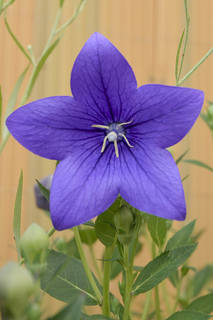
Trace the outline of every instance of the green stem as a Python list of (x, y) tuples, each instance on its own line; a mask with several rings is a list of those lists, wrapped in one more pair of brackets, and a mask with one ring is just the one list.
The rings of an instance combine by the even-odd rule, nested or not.
[(185, 33), (184, 46), (182, 55), (181, 60), (180, 68), (178, 74), (177, 80), (177, 84), (179, 83), (179, 79), (181, 75), (183, 64), (185, 56), (187, 46), (188, 42), (189, 26), (190, 22), (190, 18), (188, 12), (187, 0), (184, 0), (185, 15), (186, 25), (186, 31), (183, 33)]
[[(160, 306), (159, 290), (158, 286), (157, 285), (154, 289), (155, 295), (155, 308), (156, 316), (157, 320), (162, 320)], [(153, 260), (156, 256), (156, 249), (155, 244), (152, 240), (152, 254)]]
[(179, 86), (188, 79), (195, 70), (197, 70), (200, 65), (213, 53), (213, 46), (200, 60), (181, 80), (179, 80), (177, 85)]
[(110, 276), (111, 272), (112, 256), (114, 249), (114, 245), (113, 245), (105, 248), (104, 261), (104, 267), (103, 290), (103, 308), (102, 306), (103, 311), (103, 315), (107, 316), (108, 318), (110, 315), (110, 298), (109, 294)]
[(71, 24), (72, 24), (79, 14), (83, 8), (87, 1), (88, 0), (81, 0), (72, 17), (66, 22), (56, 30), (55, 34), (61, 33), (62, 32)]
[(149, 310), (151, 303), (152, 292), (151, 290), (147, 292), (146, 297), (146, 298), (143, 311), (142, 315), (141, 320), (146, 320), (148, 315)]
[(98, 265), (97, 260), (95, 256), (93, 246), (91, 245), (90, 244), (89, 249), (90, 254), (93, 264), (93, 265), (95, 269), (97, 275), (100, 282), (102, 283), (102, 275), (100, 269)]
[(62, 12), (62, 7), (60, 7), (58, 11), (56, 16), (55, 21), (51, 30), (49, 37), (41, 55), (41, 57), (44, 55), (52, 43), (53, 40), (56, 34), (56, 31), (61, 18)]
[(56, 231), (54, 227), (48, 232), (48, 237), (50, 238), (55, 232)]
[(179, 284), (178, 282), (176, 297), (174, 305), (172, 309), (172, 313), (174, 313), (176, 310), (178, 306), (180, 295), (181, 291), (182, 279), (180, 279)]
[(162, 288), (163, 299), (165, 303), (166, 309), (166, 310), (169, 316), (172, 312), (171, 309), (171, 307), (170, 302), (168, 298), (169, 296), (167, 291), (167, 287), (165, 285), (165, 280), (162, 284), (161, 288)]
[(161, 320), (162, 319), (161, 315), (160, 304), (159, 292), (159, 288), (157, 285), (155, 288), (155, 302), (156, 312), (156, 316), (157, 320)]
[(138, 238), (141, 224), (141, 219), (139, 216), (137, 219), (137, 225), (135, 229), (135, 235), (133, 240), (133, 244), (130, 256), (129, 254), (128, 245), (124, 245), (124, 255), (125, 275), (125, 290), (124, 309), (123, 320), (128, 320), (130, 317), (130, 309), (132, 297), (131, 292), (134, 278), (133, 273), (133, 267), (136, 250), (138, 242)]
[(79, 252), (84, 269), (91, 286), (96, 296), (97, 300), (100, 306), (102, 303), (102, 296), (97, 286), (91, 271), (90, 271), (85, 254), (83, 248), (81, 240), (79, 233), (78, 227), (75, 227), (71, 230), (73, 230), (77, 247)]
[(124, 255), (125, 273), (125, 290), (124, 307), (123, 320), (128, 320), (130, 317), (130, 312), (131, 298), (132, 280), (133, 280), (132, 269), (130, 265), (129, 260), (128, 246), (126, 245), (124, 245)]

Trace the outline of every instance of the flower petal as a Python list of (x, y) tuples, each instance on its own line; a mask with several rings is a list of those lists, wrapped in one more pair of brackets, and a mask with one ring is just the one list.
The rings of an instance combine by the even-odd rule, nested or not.
[(178, 169), (170, 153), (169, 152), (158, 147), (151, 147), (147, 145), (138, 145), (134, 146), (134, 150), (129, 149), (125, 149), (125, 152), (122, 152), (121, 173), (121, 186), (120, 193), (122, 197), (134, 207), (142, 211), (161, 217), (174, 220), (184, 220), (186, 213), (184, 193)]
[(75, 61), (71, 76), (71, 89), (74, 97), (79, 101), (83, 103), (82, 108), (85, 106), (88, 111), (99, 119), (100, 124), (106, 124), (110, 122), (129, 121), (126, 119), (122, 118), (129, 98), (136, 91), (137, 85), (135, 76), (129, 64), (117, 49), (113, 46), (111, 42), (102, 35), (98, 33), (94, 33), (89, 39), (84, 46)]
[(54, 227), (58, 230), (66, 229), (83, 223), (100, 214), (104, 211), (114, 202), (118, 195), (119, 177), (116, 168), (115, 156), (113, 148), (109, 148), (101, 155), (99, 146), (97, 146), (92, 149), (88, 148), (80, 152), (76, 152), (58, 164), (54, 175), (50, 195), (50, 209), (51, 217)]
[(94, 132), (94, 130), (91, 126), (95, 120), (89, 115), (81, 112), (79, 105), (72, 97), (66, 96), (62, 96), (60, 97), (50, 97), (35, 101), (18, 109), (9, 116), (6, 123), (9, 130), (16, 140), (29, 150), (40, 156), (51, 159), (62, 160), (75, 149), (82, 146), (82, 144), (87, 145), (93, 141), (95, 145), (99, 143), (100, 146), (103, 141), (103, 132)]
[(139, 137), (145, 141), (159, 146), (165, 148), (175, 144), (181, 140), (186, 135), (193, 125), (201, 110), (204, 98), (203, 92), (195, 89), (161, 85), (144, 85), (138, 89), (137, 93), (133, 98), (132, 105), (134, 105), (134, 110), (130, 110), (131, 116), (133, 120), (131, 131), (132, 136)]

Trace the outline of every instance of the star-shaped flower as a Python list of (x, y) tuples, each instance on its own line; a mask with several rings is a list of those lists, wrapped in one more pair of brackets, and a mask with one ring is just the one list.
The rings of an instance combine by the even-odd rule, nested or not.
[(40, 156), (61, 161), (56, 169), (51, 187), (50, 202), (51, 217), (55, 228), (59, 230), (73, 227), (89, 220), (105, 211), (115, 200), (119, 194), (130, 204), (134, 207), (145, 212), (168, 219), (184, 220), (186, 213), (184, 193), (178, 169), (171, 155), (165, 148), (172, 146), (182, 139), (191, 128), (199, 114), (203, 103), (204, 96), (203, 92), (195, 89), (170, 86), (149, 84), (138, 88), (134, 74), (128, 63), (118, 50), (101, 34), (96, 33), (91, 36), (82, 49), (75, 61), (71, 76), (71, 88), (73, 96), (62, 96), (50, 97), (35, 101), (16, 110), (7, 120), (7, 126), (14, 137), (25, 147)]

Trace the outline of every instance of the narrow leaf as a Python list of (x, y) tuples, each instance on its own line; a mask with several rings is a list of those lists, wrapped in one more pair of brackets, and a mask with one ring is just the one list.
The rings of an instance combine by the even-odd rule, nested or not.
[(203, 162), (196, 160), (190, 159), (186, 159), (188, 160), (183, 160), (183, 162), (191, 164), (198, 166), (199, 166), (208, 170), (212, 172), (213, 172), (213, 168)]
[(175, 313), (165, 320), (207, 320), (211, 318), (212, 317), (203, 313), (192, 311), (180, 311)]
[(178, 165), (186, 155), (189, 151), (189, 149), (188, 149), (185, 151), (177, 158), (176, 163)]
[(17, 189), (15, 202), (14, 211), (13, 224), (13, 228), (14, 238), (16, 243), (16, 247), (19, 254), (19, 245), (20, 237), (21, 219), (21, 205), (22, 199), (23, 181), (23, 172), (21, 171), (19, 179), (18, 187)]
[(144, 268), (140, 273), (133, 285), (133, 294), (136, 295), (148, 291), (157, 285), (169, 276), (181, 265), (186, 261), (196, 248), (196, 244), (193, 244), (185, 246), (179, 247), (173, 250), (165, 252), (153, 260), (147, 265)]
[(50, 193), (50, 191), (42, 184), (36, 179), (36, 181), (41, 192), (47, 201), (49, 201)]
[(20, 42), (16, 37), (14, 33), (12, 31), (6, 18), (6, 17), (5, 15), (4, 20), (5, 24), (9, 34), (10, 34), (12, 38), (18, 47), (25, 56), (29, 61), (31, 63), (33, 63), (31, 58)]
[(194, 276), (190, 282), (189, 285), (192, 289), (192, 296), (194, 297), (198, 295), (199, 295), (202, 290), (213, 278), (213, 265), (206, 265), (206, 266), (197, 272), (196, 272)]
[[(16, 104), (17, 99), (20, 88), (27, 72), (29, 68), (29, 66), (25, 68), (25, 69), (21, 74), (18, 79), (13, 89), (8, 102), (6, 109), (5, 116), (5, 120), (13, 110)], [(2, 143), (0, 149), (1, 152), (9, 136), (9, 132), (6, 126), (7, 125), (4, 125), (2, 137)]]
[(196, 220), (194, 220), (182, 228), (172, 236), (169, 240), (167, 244), (166, 249), (167, 250), (176, 249), (174, 248), (180, 247), (190, 242), (190, 237), (194, 229)]
[(192, 303), (188, 305), (187, 310), (190, 310), (197, 311), (209, 314), (209, 313), (213, 312), (213, 293), (211, 293), (204, 296), (202, 296), (198, 298), (193, 301), (192, 302)]
[(185, 30), (183, 30), (179, 43), (176, 56), (175, 72), (176, 83), (178, 82), (178, 78), (179, 70), (178, 71), (179, 63), (180, 52), (183, 42), (183, 41)]
[(81, 261), (73, 257), (70, 257), (58, 252), (52, 250), (49, 252), (47, 260), (47, 267), (45, 272), (42, 277), (41, 282), (41, 288), (46, 292), (58, 300), (63, 301), (70, 304), (75, 301), (79, 294), (82, 294), (86, 296), (85, 305), (96, 305), (97, 303), (96, 299), (93, 294), (93, 290), (89, 282), (85, 272)]

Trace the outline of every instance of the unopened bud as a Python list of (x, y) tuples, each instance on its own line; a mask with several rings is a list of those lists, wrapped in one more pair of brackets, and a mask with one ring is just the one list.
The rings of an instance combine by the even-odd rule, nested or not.
[(114, 223), (117, 231), (118, 237), (118, 239), (121, 243), (126, 244), (130, 242), (132, 237), (133, 230), (134, 224), (134, 218), (133, 214), (129, 208), (125, 206), (122, 206), (119, 211), (115, 214), (114, 219)]
[[(39, 209), (41, 209), (49, 211), (49, 201), (45, 198), (40, 189), (37, 183), (34, 186), (34, 190), (36, 205)], [(50, 190), (52, 182), (53, 175), (50, 175), (40, 180), (40, 182), (46, 189)]]
[(15, 316), (19, 316), (23, 313), (29, 302), (29, 298), (32, 294), (35, 289), (35, 284), (32, 276), (30, 272), (26, 269), (22, 267), (16, 262), (10, 262), (0, 269), (0, 306), (3, 311), (7, 314), (12, 314), (15, 318)]
[(26, 230), (21, 238), (20, 243), (20, 247), (21, 253), (27, 264), (32, 270), (38, 268), (38, 273), (39, 269), (43, 269), (45, 266), (46, 259), (48, 246), (49, 242), (48, 238), (48, 234), (39, 225), (35, 223), (33, 223)]

